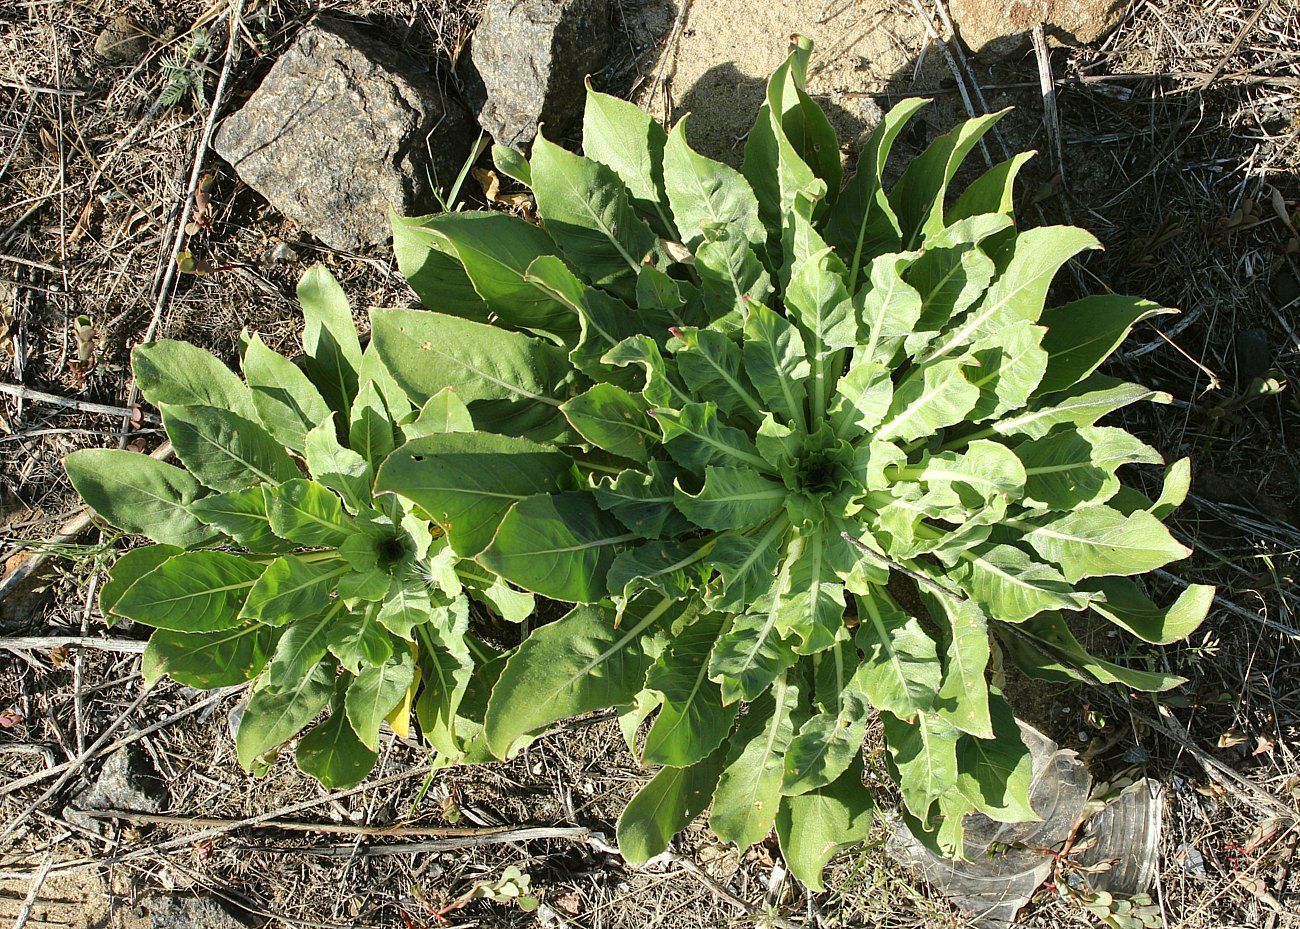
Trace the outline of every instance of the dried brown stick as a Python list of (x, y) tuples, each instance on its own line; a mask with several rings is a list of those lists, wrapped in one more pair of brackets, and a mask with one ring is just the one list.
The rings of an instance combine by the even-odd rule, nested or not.
[[(0, 394), (12, 396), (24, 401), (30, 401), (43, 403), (84, 412), (116, 416), (129, 416), (133, 413), (130, 408), (68, 398), (29, 388), (19, 384), (0, 383)], [(153, 422), (159, 422), (158, 417), (146, 413), (144, 419)]]
[(272, 819), (246, 826), (243, 820), (187, 815), (156, 814), (107, 808), (84, 811), (86, 815), (97, 818), (116, 819), (136, 824), (207, 828), (219, 828), (229, 831), (252, 828), (271, 829), (293, 832), (385, 838), (410, 838), (414, 837), (449, 838), (491, 836), (516, 831), (520, 828), (507, 825), (441, 827), (419, 826), (382, 826), (330, 823), (313, 823), (290, 820)]
[(89, 636), (69, 636), (24, 636), (0, 638), (0, 649), (33, 651), (69, 647), (85, 648), (112, 653), (129, 654), (141, 654), (147, 645), (146, 641), (126, 639), (108, 639)]
[(40, 892), (48, 875), (53, 862), (53, 853), (47, 853), (39, 870), (31, 882), (27, 893), (15, 920), (14, 929), (24, 929), (31, 915), (35, 904), (40, 896)]
[(1056, 170), (1063, 180), (1065, 176), (1060, 125), (1055, 85), (1051, 69), (1050, 56), (1043, 24), (1037, 22), (1031, 32), (1039, 78), (1039, 83), (1044, 113), (1043, 117)]
[(509, 843), (554, 839), (583, 842), (593, 834), (587, 827), (520, 827), (475, 834), (408, 843), (356, 847), (355, 843), (303, 847), (281, 846), (242, 846), (241, 851), (280, 855), (333, 858), (370, 857), (397, 855), (409, 855), (453, 851)]

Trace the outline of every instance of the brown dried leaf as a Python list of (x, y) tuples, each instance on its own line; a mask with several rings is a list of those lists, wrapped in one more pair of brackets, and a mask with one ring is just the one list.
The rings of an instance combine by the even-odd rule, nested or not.
[(1270, 891), (1267, 884), (1263, 879), (1253, 875), (1242, 873), (1237, 876), (1236, 882), (1273, 911), (1280, 914), (1284, 912), (1281, 903)]
[(1248, 741), (1247, 735), (1238, 728), (1233, 727), (1220, 735), (1217, 741), (1217, 747), (1223, 749), (1235, 747), (1243, 744)]
[(475, 167), (470, 170), (472, 175), (479, 184), (487, 200), (491, 203), (501, 203), (500, 194), (500, 178), (494, 170), (479, 167)]

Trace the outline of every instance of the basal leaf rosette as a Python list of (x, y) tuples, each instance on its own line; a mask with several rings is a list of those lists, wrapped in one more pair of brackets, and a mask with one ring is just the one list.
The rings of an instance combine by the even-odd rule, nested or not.
[[(574, 714), (618, 706), (633, 750), (658, 772), (630, 803), (619, 824), (620, 848), (632, 862), (650, 858), (707, 806), (715, 833), (743, 847), (775, 830), (794, 874), (815, 887), (833, 850), (863, 837), (874, 815), (859, 752), (869, 721), (879, 716), (909, 826), (934, 847), (960, 855), (963, 817), (974, 810), (1003, 822), (1029, 821), (1030, 760), (1007, 702), (990, 681), (993, 648), (1032, 675), (1158, 691), (1180, 683), (1168, 674), (1123, 667), (1087, 653), (1071, 620), (1092, 613), (1153, 644), (1181, 639), (1205, 617), (1212, 589), (1193, 585), (1171, 607), (1156, 606), (1132, 578), (1189, 554), (1160, 521), (1187, 493), (1188, 462), (1173, 464), (1157, 502), (1120, 483), (1121, 466), (1160, 464), (1160, 454), (1102, 417), (1135, 402), (1168, 398), (1096, 371), (1135, 323), (1167, 310), (1137, 298), (1102, 294), (1051, 306), (1050, 287), (1065, 263), (1099, 245), (1087, 231), (1071, 227), (1017, 228), (1011, 191), (1024, 154), (990, 168), (959, 193), (948, 188), (961, 162), (1002, 114), (977, 117), (931, 143), (886, 190), (884, 168), (895, 140), (925, 100), (905, 100), (883, 118), (844, 184), (835, 134), (803, 87), (809, 47), (801, 40), (771, 79), (739, 171), (692, 151), (683, 119), (668, 133), (633, 105), (589, 92), (581, 156), (538, 137), (529, 159), (498, 149), (497, 167), (533, 189), (541, 225), (498, 212), (394, 220), (398, 263), (429, 311), (391, 311), (375, 318), (375, 347), (400, 388), (417, 402), (449, 389), (466, 402), (476, 432), (416, 440), (390, 456), (379, 482), (437, 518), (456, 553), (532, 592), (577, 605), (566, 617), (536, 630), (508, 660), (487, 704), (486, 743), (503, 758), (518, 739)], [(582, 480), (556, 490), (538, 490), (559, 448)]]
[(333, 789), (358, 783), (374, 765), (382, 721), (405, 735), (413, 709), (426, 738), (445, 760), (485, 757), (479, 735), (490, 677), (503, 665), (500, 655), (468, 632), (471, 596), (516, 622), (531, 612), (533, 599), (471, 562), (461, 562), (438, 527), (406, 501), (374, 490), (375, 471), (397, 444), (428, 435), (452, 435), (471, 428), (465, 405), (448, 392), (414, 408), (361, 343), (341, 287), (319, 266), (298, 285), (304, 318), (302, 365), (272, 350), (256, 334), (243, 338), (242, 379), (209, 353), (183, 341), (157, 341), (133, 351), (133, 372), (144, 398), (158, 409), (179, 466), (132, 451), (91, 449), (72, 452), (64, 463), (74, 487), (99, 515), (118, 528), (156, 543), (128, 551), (115, 562), (101, 596), (101, 611), (155, 628), (143, 657), (146, 683), (164, 676), (204, 690), (254, 682), (237, 729), (238, 756), (245, 768), (260, 769), (278, 748), (330, 709), (296, 744), (299, 767)]

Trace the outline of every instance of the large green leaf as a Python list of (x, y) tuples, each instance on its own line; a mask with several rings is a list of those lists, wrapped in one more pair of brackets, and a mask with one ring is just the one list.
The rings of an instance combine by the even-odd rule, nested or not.
[[(577, 331), (577, 321), (569, 310), (525, 278), (526, 269), (537, 257), (556, 254), (556, 246), (544, 230), (516, 216), (497, 211), (456, 211), (395, 223), (395, 252), (402, 271), (429, 309), (487, 322), (490, 313), (506, 328), (566, 334)], [(467, 276), (483, 305), (482, 311), (465, 291), (462, 276)], [(444, 251), (453, 258), (450, 267), (438, 256)]]
[(969, 735), (960, 736), (957, 748), (957, 789), (981, 812), (995, 821), (1011, 823), (1038, 820), (1039, 816), (1030, 806), (1029, 795), (1033, 774), (1032, 758), (1021, 737), (1019, 727), (1010, 707), (1000, 694), (993, 692), (989, 698), (993, 738), (979, 738)]
[(266, 666), (281, 631), (254, 622), (213, 632), (186, 633), (160, 628), (151, 635), (141, 663), (141, 672), (147, 684), (152, 684), (165, 675), (186, 686), (198, 689), (212, 689), (242, 684), (256, 676)]
[(382, 465), (375, 489), (394, 492), (423, 508), (443, 527), (454, 550), (462, 557), (471, 557), (486, 548), (511, 505), (533, 495), (555, 490), (572, 466), (566, 456), (551, 448), (525, 439), (482, 433), (451, 433), (418, 438), (398, 448)]
[(621, 471), (616, 477), (603, 479), (593, 490), (598, 504), (615, 515), (627, 528), (646, 540), (676, 536), (688, 530), (689, 524), (674, 504), (675, 492), (673, 480), (678, 472), (670, 462), (653, 460), (647, 463), (648, 473), (631, 469)]
[(743, 612), (773, 587), (781, 550), (781, 541), (788, 526), (786, 519), (779, 517), (766, 526), (748, 534), (728, 533), (719, 538), (712, 552), (711, 563), (720, 575), (720, 582), (708, 595), (711, 605), (716, 609), (727, 612)]
[(327, 704), (335, 686), (336, 667), (330, 662), (322, 662), (283, 689), (270, 686), (265, 679), (255, 688), (246, 705), (236, 736), (237, 754), (242, 767), (249, 771), (260, 757), (284, 743), (311, 721)]
[(649, 541), (621, 552), (614, 561), (607, 576), (607, 585), (616, 604), (625, 601), (642, 590), (653, 589), (675, 599), (683, 599), (704, 584), (711, 569), (703, 564), (712, 546), (711, 540), (698, 538), (683, 542)]
[(1027, 540), (1039, 554), (1058, 565), (1067, 581), (1074, 583), (1086, 577), (1141, 574), (1189, 556), (1192, 551), (1175, 540), (1157, 518), (1142, 510), (1126, 516), (1107, 506), (1092, 506), (1061, 515), (1019, 521)]
[(668, 211), (664, 188), (663, 165), (667, 133), (650, 115), (632, 103), (588, 88), (583, 119), (583, 152), (585, 156), (610, 168), (624, 184), (634, 205), (661, 235), (675, 237), (675, 229)]
[(191, 507), (206, 493), (205, 488), (186, 471), (139, 453), (113, 449), (83, 449), (71, 453), (64, 460), (64, 467), (72, 484), (91, 509), (111, 524), (129, 533), (146, 536), (156, 542), (187, 548), (215, 543), (221, 536), (198, 517)]
[(411, 648), (403, 646), (397, 649), (383, 665), (363, 667), (348, 686), (345, 698), (346, 716), (361, 743), (372, 751), (378, 749), (380, 725), (404, 697), (414, 678), (415, 664)]
[[(909, 286), (915, 288), (921, 299), (921, 312), (912, 333), (904, 340), (908, 353), (917, 357), (955, 319), (960, 318), (985, 292), (996, 271), (995, 263), (977, 246), (976, 237), (989, 230), (983, 224), (965, 228), (974, 221), (966, 221), (962, 227), (968, 234), (951, 236), (956, 240), (953, 244), (927, 248), (908, 264), (904, 276)], [(994, 217), (1007, 224), (1011, 221), (1005, 217)]]
[(799, 331), (782, 316), (761, 305), (752, 306), (744, 324), (743, 365), (745, 373), (762, 399), (764, 406), (792, 425), (803, 429), (806, 425), (806, 383), (810, 370), (804, 343)]
[(730, 333), (740, 328), (751, 304), (768, 301), (774, 292), (771, 278), (751, 243), (734, 235), (703, 242), (695, 254), (695, 269), (699, 277), (703, 308), (712, 326)]
[(673, 836), (685, 828), (707, 807), (718, 782), (726, 755), (726, 748), (720, 748), (707, 758), (687, 767), (663, 767), (631, 799), (620, 815), (617, 827), (618, 847), (625, 861), (635, 866), (640, 865), (666, 850)]
[(362, 353), (349, 302), (338, 282), (322, 264), (310, 268), (299, 281), (296, 293), (304, 315), (303, 342), (306, 372), (332, 409), (344, 417), (349, 411), (358, 386), (358, 374), (362, 361)]
[(978, 304), (950, 330), (938, 339), (925, 355), (927, 360), (942, 356), (984, 335), (995, 334), (1003, 327), (1019, 320), (1036, 321), (1041, 315), (1050, 285), (1060, 267), (1080, 252), (1101, 246), (1097, 239), (1086, 231), (1077, 227), (1053, 226), (1032, 229), (1017, 235), (1009, 247), (1005, 266)]
[(545, 229), (571, 263), (595, 285), (629, 297), (634, 294), (637, 269), (653, 248), (658, 238), (634, 210), (626, 189), (613, 170), (598, 162), (572, 153), (550, 142), (539, 132), (533, 143), (531, 159), (532, 188)]
[(985, 544), (962, 552), (958, 562), (948, 574), (965, 591), (982, 605), (989, 615), (1003, 622), (1017, 623), (1047, 610), (1081, 610), (1087, 607), (1092, 597), (1075, 589), (1055, 568), (1034, 559), (1014, 546), (1003, 544)]
[(980, 421), (1001, 416), (1010, 411), (1022, 408), (1040, 382), (1048, 364), (1048, 353), (1040, 345), (1045, 329), (1026, 320), (1019, 320), (975, 342), (970, 349), (977, 366), (967, 372), (967, 377), (982, 393), (970, 417), (970, 421)]
[(748, 466), (764, 470), (771, 470), (748, 436), (739, 429), (721, 422), (715, 403), (708, 401), (701, 403), (687, 403), (679, 410), (656, 409), (652, 413), (662, 428), (666, 449), (676, 462), (691, 473), (700, 473), (706, 465), (719, 464), (735, 467)]
[(405, 644), (393, 637), (379, 618), (382, 607), (377, 604), (371, 603), (338, 616), (327, 631), (327, 647), (346, 671), (355, 675), (360, 673), (364, 668), (381, 666), (388, 661), (395, 651), (405, 648)]
[(354, 520), (345, 513), (338, 497), (323, 485), (309, 480), (298, 478), (274, 487), (266, 485), (263, 489), (270, 526), (275, 535), (302, 546), (315, 547), (339, 547), (357, 530)]
[(791, 641), (783, 638), (778, 629), (776, 609), (770, 609), (736, 616), (729, 627), (720, 635), (710, 657), (709, 678), (721, 683), (724, 706), (739, 701), (753, 701), (798, 660)]
[(709, 397), (723, 414), (728, 416), (739, 414), (760, 420), (765, 413), (743, 369), (741, 348), (730, 338), (717, 330), (686, 328), (673, 330), (677, 340), (670, 344), (679, 373), (695, 396)]
[(647, 735), (642, 759), (643, 763), (687, 767), (703, 760), (721, 745), (731, 729), (739, 708), (736, 703), (724, 708), (719, 685), (707, 678), (709, 657), (714, 644), (729, 620), (724, 614), (709, 613), (697, 619), (674, 637), (671, 644), (650, 668), (644, 687), (658, 696), (663, 705)]
[(921, 98), (906, 98), (892, 107), (873, 131), (860, 152), (855, 173), (841, 191), (827, 218), (825, 233), (826, 241), (835, 247), (850, 269), (848, 283), (851, 290), (856, 290), (861, 272), (881, 251), (894, 251), (902, 243), (899, 224), (883, 188), (884, 169), (895, 141), (915, 113), (930, 102)]
[(796, 651), (801, 654), (814, 654), (831, 647), (842, 633), (845, 598), (841, 576), (847, 573), (856, 559), (841, 537), (822, 527), (795, 533), (788, 542), (785, 562), (779, 575), (775, 606), (779, 631), (785, 637), (797, 638)]
[(1079, 643), (1061, 614), (1049, 613), (1033, 618), (1015, 629), (1035, 647), (1063, 662), (1069, 667), (1086, 673), (1088, 679), (1103, 684), (1118, 684), (1143, 692), (1160, 692), (1174, 688), (1186, 682), (1184, 678), (1168, 673), (1136, 669), (1112, 663), (1091, 654)]
[(1059, 429), (1041, 438), (1023, 442), (1014, 451), (1026, 467), (1025, 502), (1029, 506), (1053, 510), (1070, 510), (1085, 506), (1105, 503), (1120, 490), (1120, 482), (1116, 472), (1120, 466), (1130, 463), (1161, 464), (1160, 454), (1124, 430), (1112, 427), (1084, 427), (1076, 429)]
[(879, 362), (857, 352), (847, 370), (836, 383), (836, 398), (830, 408), (830, 423), (835, 434), (841, 437), (868, 434), (877, 427), (887, 414), (893, 397), (893, 385), (888, 368)]
[(989, 129), (1008, 111), (1004, 110), (994, 113), (984, 114), (966, 121), (950, 132), (934, 140), (921, 155), (911, 160), (903, 174), (890, 193), (889, 200), (897, 215), (905, 247), (913, 247), (923, 235), (933, 235), (942, 229), (944, 201), (949, 184), (967, 155)]
[(760, 196), (760, 207), (765, 223), (773, 230), (780, 229), (785, 218), (797, 212), (810, 217), (815, 206), (829, 194), (832, 200), (840, 185), (841, 168), (838, 161), (838, 144), (824, 116), (804, 91), (811, 44), (807, 37), (795, 36), (789, 55), (768, 79), (765, 98), (746, 141), (743, 172)]
[(990, 658), (988, 618), (975, 602), (945, 595), (927, 598), (937, 607), (932, 613), (940, 614), (946, 621), (948, 643), (943, 681), (933, 705), (936, 715), (962, 731), (983, 738), (993, 738), (993, 730), (990, 718), (988, 685), (985, 677)]
[(335, 708), (326, 719), (317, 724), (299, 740), (295, 753), (295, 759), (299, 769), (318, 780), (326, 790), (343, 790), (359, 784), (373, 768), (378, 757), (377, 753), (361, 743), (343, 711)]
[(621, 371), (606, 361), (605, 356), (623, 341), (644, 332), (645, 323), (629, 310), (627, 303), (604, 290), (585, 283), (557, 256), (541, 256), (528, 265), (526, 278), (572, 311), (579, 323), (580, 336), (568, 356), (573, 366), (597, 381), (613, 381), (623, 386), (633, 386), (635, 378), (631, 371)]
[(770, 690), (754, 701), (743, 718), (731, 743), (727, 761), (714, 793), (710, 825), (717, 836), (744, 849), (764, 838), (772, 827), (780, 804), (783, 773), (783, 756), (795, 732), (800, 699), (800, 687), (783, 673), (776, 680)]
[(348, 446), (377, 468), (395, 447), (394, 429), (389, 412), (379, 391), (373, 381), (365, 381), (359, 389), (350, 412)]
[(1049, 329), (1042, 345), (1049, 353), (1050, 359), (1047, 370), (1039, 389), (1040, 394), (1068, 388), (1091, 374), (1123, 341), (1136, 323), (1155, 316), (1178, 312), (1146, 300), (1114, 294), (1104, 294), (1087, 297), (1045, 312), (1040, 320)]
[(163, 422), (177, 455), (191, 473), (206, 485), (218, 491), (238, 491), (260, 482), (275, 484), (300, 476), (299, 470), (283, 447), (261, 426), (226, 409), (197, 406), (168, 406), (163, 411)]
[(166, 544), (144, 546), (124, 552), (115, 560), (100, 591), (99, 598), (100, 611), (109, 621), (116, 605), (134, 583), (172, 557), (184, 551), (180, 547)]
[(895, 389), (889, 410), (875, 438), (907, 441), (931, 435), (943, 428), (962, 422), (978, 401), (980, 391), (964, 377), (962, 362), (954, 359), (944, 359), (914, 370)]
[(617, 455), (639, 462), (647, 460), (651, 446), (659, 443), (660, 431), (648, 415), (648, 405), (640, 396), (634, 395), (614, 384), (598, 383), (587, 391), (565, 402), (561, 409), (568, 421), (582, 437), (598, 447)]
[(209, 352), (189, 343), (169, 339), (136, 346), (132, 352), (132, 370), (141, 393), (154, 407), (199, 405), (223, 408), (251, 420), (257, 416), (249, 390), (236, 374)]
[(317, 614), (299, 618), (287, 627), (279, 640), (268, 668), (267, 678), (270, 686), (282, 689), (292, 687), (295, 682), (306, 675), (326, 657), (329, 633), (343, 608), (342, 602), (336, 602), (326, 610)]
[(1014, 216), (1014, 183), (1020, 168), (1037, 153), (1031, 151), (1019, 153), (1004, 161), (992, 166), (969, 185), (946, 212), (946, 222), (951, 223), (982, 214), (1000, 214), (1008, 216)]
[(789, 493), (787, 488), (752, 470), (741, 468), (719, 467), (706, 466), (704, 485), (699, 493), (692, 495), (678, 489), (675, 501), (678, 508), (697, 526), (718, 531), (747, 528), (764, 523), (780, 512)]
[(816, 657), (816, 677), (817, 702), (824, 707), (805, 722), (789, 746), (785, 756), (782, 794), (799, 795), (825, 786), (837, 780), (859, 755), (871, 710), (869, 699), (853, 675), (857, 650), (846, 640), (842, 640)]
[(856, 639), (857, 646), (863, 653), (862, 663), (854, 678), (855, 685), (866, 694), (872, 705), (907, 721), (932, 706), (940, 688), (942, 671), (936, 645), (917, 620), (903, 612), (883, 590), (873, 589), (870, 594), (858, 597), (859, 628)]
[(842, 848), (865, 840), (874, 818), (875, 805), (871, 795), (862, 782), (863, 767), (859, 758), (832, 783), (795, 796), (782, 796), (775, 826), (783, 855), (793, 875), (811, 889), (818, 891), (823, 889), (822, 874), (827, 862)]
[(149, 626), (181, 632), (208, 632), (229, 629), (242, 624), (239, 613), (245, 598), (264, 568), (263, 564), (235, 554), (212, 551), (179, 553), (134, 583), (115, 605), (115, 613)]
[(996, 422), (986, 429), (967, 438), (974, 438), (986, 435), (1022, 435), (1039, 439), (1061, 424), (1089, 426), (1108, 413), (1137, 402), (1147, 400), (1160, 403), (1168, 403), (1172, 397), (1165, 393), (1100, 375), (1094, 375), (1064, 392), (1055, 394), (1035, 409), (1024, 411)]
[(341, 445), (338, 440), (333, 417), (323, 421), (308, 433), (305, 442), (305, 458), (309, 473), (315, 481), (338, 493), (351, 512), (355, 513), (371, 504), (371, 487), (375, 475), (369, 463), (358, 453)]
[(423, 684), (416, 705), (416, 713), (423, 736), (435, 750), (451, 757), (456, 757), (462, 750), (457, 734), (458, 711), (477, 673), (498, 675), (504, 662), (498, 659), (476, 669), (470, 656), (461, 649), (455, 654), (444, 645), (440, 636), (432, 636), (425, 626), (416, 631), (420, 642), (419, 663), (420, 673)]
[(683, 117), (669, 134), (664, 155), (664, 178), (667, 197), (684, 244), (695, 249), (704, 242), (726, 237), (756, 245), (764, 243), (768, 234), (759, 218), (759, 203), (745, 178), (733, 168), (698, 154), (690, 148), (685, 135), (687, 118)]
[(275, 439), (298, 453), (304, 451), (307, 433), (329, 417), (331, 409), (319, 391), (299, 366), (267, 347), (255, 332), (246, 346), (242, 366), (250, 388), (257, 417)]
[(241, 610), (242, 618), (274, 626), (286, 625), (301, 617), (321, 612), (325, 609), (337, 578), (349, 569), (337, 561), (308, 561), (293, 555), (284, 555), (269, 564), (250, 590)]
[[(393, 251), (399, 270), (426, 309), (487, 322), (491, 312), (471, 281), (457, 251), (447, 237), (425, 225), (432, 217), (406, 217), (390, 214), (393, 237)], [(502, 213), (471, 213), (461, 212), (444, 216), (483, 216), (508, 217)]]
[(891, 762), (898, 773), (898, 781), (906, 809), (923, 822), (927, 820), (932, 804), (957, 787), (958, 772), (956, 750), (960, 732), (949, 723), (926, 713), (918, 713), (914, 721), (905, 721), (890, 713), (883, 713), (884, 734)]
[(1090, 605), (1094, 610), (1112, 622), (1147, 642), (1165, 645), (1184, 639), (1199, 627), (1204, 620), (1214, 600), (1215, 588), (1209, 585), (1191, 584), (1183, 590), (1172, 605), (1165, 607), (1157, 606), (1131, 579), (1120, 577), (1102, 577), (1084, 583), (1085, 589), (1102, 595)]
[(916, 259), (916, 253), (889, 253), (873, 259), (868, 266), (868, 283), (854, 293), (853, 304), (863, 342), (855, 351), (855, 357), (863, 360), (889, 362), (912, 332), (923, 310), (923, 301), (919, 292), (903, 279), (902, 271)]
[(478, 408), (487, 402), (500, 401), (527, 408), (539, 405), (557, 407), (566, 396), (572, 370), (564, 353), (555, 346), (541, 340), (488, 325), (431, 312), (392, 309), (373, 311), (372, 339), (377, 352), (398, 383), (417, 405), (422, 405), (431, 397), (450, 386), (469, 407), (478, 425), (483, 426)]
[(574, 491), (557, 494), (538, 494), (513, 505), (506, 514), (490, 544), (476, 558), (483, 566), (523, 588), (551, 598), (570, 602), (593, 603), (607, 595), (606, 576), (621, 547), (637, 537), (599, 507), (591, 492)]
[(821, 422), (830, 388), (839, 372), (839, 351), (854, 345), (858, 338), (858, 324), (854, 306), (844, 286), (840, 261), (829, 249), (812, 254), (807, 260), (796, 261), (785, 297), (787, 312), (807, 335), (810, 371), (810, 422)]
[(554, 623), (537, 628), (510, 658), (491, 695), (484, 723), (489, 747), (497, 757), (504, 757), (517, 738), (544, 728), (557, 720), (630, 702), (642, 688), (651, 661), (642, 638), (675, 618), (680, 607), (668, 598), (648, 594), (629, 604), (619, 623), (614, 609), (597, 606), (579, 606)]
[(274, 534), (270, 525), (263, 488), (260, 484), (243, 490), (209, 495), (194, 502), (191, 506), (193, 513), (204, 522), (218, 529), (245, 548), (254, 552), (273, 552), (283, 550), (288, 543)]
[(1017, 456), (1003, 445), (987, 440), (975, 440), (961, 453), (941, 452), (927, 458), (920, 464), (891, 469), (892, 474), (921, 483), (930, 488), (951, 488), (961, 505), (971, 512), (997, 505), (1003, 511), (1008, 500), (1019, 497), (1025, 483), (1025, 470)]

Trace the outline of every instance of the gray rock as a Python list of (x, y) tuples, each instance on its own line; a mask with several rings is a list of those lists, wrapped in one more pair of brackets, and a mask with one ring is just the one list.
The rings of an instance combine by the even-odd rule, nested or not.
[(107, 62), (121, 64), (133, 63), (145, 55), (152, 44), (152, 39), (131, 20), (122, 14), (110, 21), (96, 39), (93, 50), (96, 56)]
[(522, 150), (533, 140), (539, 123), (543, 123), (547, 138), (561, 142), (575, 137), (580, 126), (585, 100), (584, 77), (605, 67), (610, 41), (610, 12), (608, 0), (488, 0), (461, 72), (464, 95), (481, 126), (498, 143)]
[(222, 123), (214, 142), (215, 150), (234, 167), (241, 179), (286, 216), (333, 248), (356, 251), (384, 243), (390, 237), (388, 210), (411, 214), (433, 210), (435, 188), (450, 185), (465, 161), (476, 132), (462, 105), (444, 95), (431, 74), (359, 27), (319, 16), (305, 27), (245, 105)]
[(158, 776), (146, 754), (133, 744), (118, 750), (106, 760), (95, 782), (76, 797), (64, 813), (69, 822), (98, 832), (106, 821), (85, 814), (89, 810), (127, 810), (135, 812), (158, 813), (165, 809), (168, 803), (168, 794), (164, 783)]
[(960, 36), (973, 51), (986, 57), (1002, 57), (1022, 50), (1028, 46), (1030, 32), (1036, 24), (1043, 23), (1045, 34), (1067, 44), (1086, 44), (1098, 40), (1121, 22), (1130, 4), (1127, 0), (950, 0), (949, 9)]
[(152, 929), (247, 929), (247, 923), (233, 914), (227, 907), (211, 897), (176, 894), (168, 894), (149, 898), (144, 903)]

